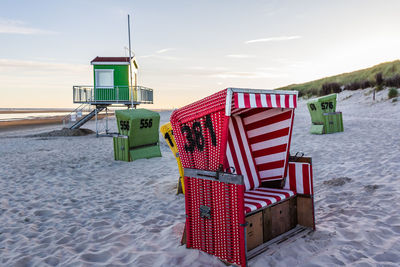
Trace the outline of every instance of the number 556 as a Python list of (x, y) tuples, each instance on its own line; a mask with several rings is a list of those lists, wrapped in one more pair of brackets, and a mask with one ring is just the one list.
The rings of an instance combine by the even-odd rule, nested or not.
[(151, 128), (152, 126), (152, 119), (141, 119), (140, 122), (140, 129), (145, 128)]

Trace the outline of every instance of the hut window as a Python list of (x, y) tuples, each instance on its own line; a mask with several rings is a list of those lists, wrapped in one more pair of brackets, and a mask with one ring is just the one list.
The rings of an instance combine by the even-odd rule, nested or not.
[(110, 69), (99, 69), (95, 71), (96, 88), (97, 87), (113, 87), (114, 85), (114, 70)]

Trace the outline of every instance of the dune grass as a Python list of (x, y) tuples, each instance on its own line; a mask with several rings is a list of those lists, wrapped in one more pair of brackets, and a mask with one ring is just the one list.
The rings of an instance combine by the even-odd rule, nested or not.
[(299, 91), (304, 95), (315, 94), (313, 93), (321, 89), (323, 84), (328, 83), (337, 83), (341, 85), (346, 85), (351, 83), (358, 82), (370, 81), (374, 84), (376, 74), (381, 73), (384, 78), (391, 77), (395, 75), (400, 73), (400, 60), (394, 60), (396, 61), (382, 63), (369, 68), (364, 69), (356, 71), (323, 78), (321, 79), (300, 84), (293, 84), (283, 87), (277, 89), (282, 90), (295, 90)]

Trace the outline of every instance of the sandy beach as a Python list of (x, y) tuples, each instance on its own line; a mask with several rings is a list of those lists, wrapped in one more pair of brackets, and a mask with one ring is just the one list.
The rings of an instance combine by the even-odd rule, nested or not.
[[(19, 130), (30, 130), (34, 128), (42, 128), (43, 126), (50, 125), (54, 125), (54, 127), (58, 127), (58, 128), (63, 126), (63, 120), (66, 116), (52, 116), (50, 117), (43, 117), (39, 118), (25, 119), (5, 121), (0, 121), (0, 132), (7, 132)], [(101, 119), (105, 117), (105, 114), (100, 114), (97, 116)], [(27, 113), (25, 112), (20, 112), (23, 113)]]
[(49, 113), (66, 112), (72, 112), (72, 110), (70, 109), (0, 109), (0, 114), (4, 114), (23, 113)]
[[(162, 158), (144, 159), (128, 163), (114, 160), (112, 138), (97, 138), (93, 135), (77, 137), (25, 137), (27, 135), (60, 129), (60, 125), (46, 124), (39, 127), (10, 128), (0, 133), (0, 266), (222, 266), (226, 266), (216, 258), (196, 250), (189, 250), (179, 244), (185, 221), (184, 195), (176, 195), (176, 183), (179, 175), (175, 159), (160, 134)], [(249, 266), (398, 266), (400, 259), (400, 102), (387, 101), (387, 89), (377, 93), (377, 100), (373, 103), (370, 95), (365, 94), (371, 89), (353, 91), (346, 91), (339, 94), (337, 109), (343, 112), (344, 132), (327, 135), (310, 135), (309, 131), (311, 123), (305, 100), (300, 100), (295, 117), (291, 149), (291, 154), (301, 151), (313, 159), (316, 222), (317, 230), (270, 253), (261, 254), (249, 262)], [(161, 111), (161, 125), (169, 120), (170, 111)], [(116, 122), (114, 118), (110, 122), (112, 132), (116, 130)], [(95, 124), (91, 120), (86, 128), (95, 130)]]

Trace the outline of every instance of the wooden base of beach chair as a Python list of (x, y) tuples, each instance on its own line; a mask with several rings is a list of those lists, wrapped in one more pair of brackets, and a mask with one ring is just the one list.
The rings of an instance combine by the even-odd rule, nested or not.
[(247, 252), (247, 260), (249, 260), (263, 253), (263, 254), (272, 255), (272, 254), (288, 244), (293, 242), (300, 238), (305, 236), (312, 232), (312, 229), (299, 225), (296, 226), (296, 227), (278, 236)]
[(261, 249), (267, 249), (265, 244), (271, 244), (270, 240), (281, 240), (280, 236), (288, 238), (291, 234), (293, 229), (302, 229), (315, 230), (313, 199), (311, 196), (298, 195), (278, 203), (270, 206), (246, 216), (247, 227), (246, 225), (246, 237), (247, 251), (257, 251), (261, 253)]
[(298, 195), (297, 198), (297, 218), (298, 224), (303, 226), (313, 228), (315, 231), (315, 224), (314, 207), (313, 198), (309, 196), (304, 196)]

